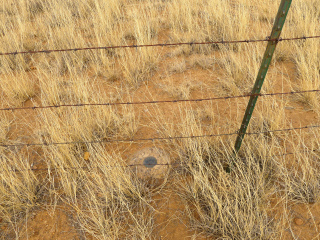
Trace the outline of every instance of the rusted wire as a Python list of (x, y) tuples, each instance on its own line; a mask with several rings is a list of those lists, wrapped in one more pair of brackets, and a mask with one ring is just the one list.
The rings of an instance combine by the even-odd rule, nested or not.
[(105, 50), (110, 49), (127, 48), (131, 48), (154, 47), (168, 47), (172, 46), (191, 45), (189, 46), (195, 45), (199, 45), (222, 44), (226, 44), (245, 43), (266, 42), (270, 41), (274, 41), (278, 42), (282, 41), (301, 40), (320, 38), (320, 36), (310, 36), (306, 37), (304, 36), (302, 37), (289, 38), (271, 39), (267, 38), (263, 39), (240, 40), (220, 41), (195, 42), (190, 42), (168, 43), (147, 44), (131, 45), (119, 45), (115, 46), (95, 47), (76, 48), (62, 49), (39, 50), (35, 51), (18, 51), (12, 52), (0, 53), (0, 56), (10, 55), (27, 54), (49, 53), (58, 52), (80, 51), (89, 50)]
[[(90, 168), (99, 168), (97, 167), (90, 167), (87, 166), (83, 167), (65, 167), (43, 168), (32, 168), (20, 170), (17, 169), (7, 170), (11, 172), (34, 171), (56, 171), (60, 169), (65, 170), (75, 170), (86, 169), (90, 170)], [(127, 165), (114, 165), (105, 167), (108, 169), (121, 168), (135, 167), (144, 166), (148, 166), (148, 164), (131, 164)], [(187, 164), (186, 163), (176, 162), (174, 163), (156, 164), (152, 164), (152, 166), (187, 166)], [(300, 151), (297, 151), (293, 152), (287, 152), (282, 154), (278, 154), (267, 157), (267, 158), (282, 157), (283, 157), (296, 154), (297, 153), (302, 152)], [(4, 172), (4, 170), (2, 171), (0, 171), (0, 173)]]
[[(128, 143), (146, 141), (152, 141), (171, 140), (192, 139), (199, 138), (203, 138), (216, 137), (236, 135), (238, 134), (238, 130), (237, 132), (218, 134), (198, 135), (192, 136), (188, 136), (166, 137), (149, 138), (129, 139), (107, 139), (91, 141), (80, 141), (60, 142), (38, 143), (30, 143), (8, 144), (0, 144), (0, 147), (21, 147), (42, 146), (57, 146), (61, 145), (80, 144), (87, 144), (108, 143), (112, 143), (117, 142)], [(249, 132), (245, 134), (247, 135), (254, 135), (270, 133), (279, 132), (299, 130), (305, 129), (318, 128), (320, 127), (320, 125), (312, 125), (310, 126), (306, 126), (302, 127), (292, 128), (273, 130), (257, 132)]]
[(97, 106), (105, 106), (128, 105), (132, 105), (155, 104), (169, 103), (188, 102), (199, 102), (203, 101), (224, 100), (238, 98), (250, 97), (253, 96), (262, 96), (260, 97), (267, 96), (287, 95), (294, 94), (309, 93), (316, 92), (320, 92), (320, 89), (316, 89), (312, 90), (308, 90), (302, 91), (274, 93), (258, 94), (247, 94), (235, 96), (214, 97), (208, 98), (190, 99), (168, 100), (149, 101), (133, 102), (120, 102), (98, 103), (91, 103), (69, 104), (52, 105), (44, 106), (22, 107), (16, 107), (0, 108), (0, 111), (5, 111), (26, 110), (46, 109), (50, 108), (73, 107)]

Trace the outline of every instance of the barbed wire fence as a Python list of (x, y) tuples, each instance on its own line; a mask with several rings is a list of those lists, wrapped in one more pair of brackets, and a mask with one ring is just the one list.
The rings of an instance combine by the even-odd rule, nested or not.
[[(29, 107), (10, 107), (0, 108), (0, 111), (10, 111), (12, 112), (24, 110), (37, 111), (49, 109), (68, 108), (75, 108), (101, 106), (109, 106), (138, 105), (176, 103), (192, 102), (196, 103), (206, 101), (225, 100), (252, 97), (259, 97), (292, 95), (310, 93), (318, 94), (320, 89), (306, 90), (285, 92), (265, 93), (253, 93), (234, 96), (212, 97), (192, 99), (160, 100), (147, 101), (113, 102), (84, 103), (68, 104), (46, 105), (36, 105)], [(268, 42), (272, 42), (277, 43), (285, 41), (305, 41), (309, 39), (320, 39), (320, 36), (306, 36), (291, 38), (287, 38), (271, 39), (267, 37), (263, 39), (235, 40), (203, 42), (190, 42), (168, 43), (149, 44), (139, 45), (123, 45), (113, 46), (91, 47), (78, 48), (56, 49), (29, 51), (0, 52), (0, 56), (20, 55), (31, 54), (47, 54), (61, 52), (70, 52), (85, 51), (102, 50), (126, 48), (163, 47), (171, 47), (187, 45), (191, 46), (198, 45), (234, 44)], [(0, 147), (5, 148), (26, 147), (39, 146), (44, 147), (77, 144), (84, 144), (88, 145), (106, 143), (127, 143), (151, 141), (169, 141), (187, 139), (210, 138), (238, 135), (240, 131), (216, 134), (164, 137), (149, 138), (115, 139), (105, 139), (90, 141), (49, 142), (22, 143), (10, 144), (0, 144)], [(100, 167), (92, 166), (84, 166), (82, 167), (46, 167), (21, 169), (9, 168), (5, 170), (1, 170), (0, 174), (7, 171), (14, 172), (30, 171), (37, 172), (46, 172), (50, 171), (51, 174), (59, 170), (84, 170), (89, 171)], [(287, 128), (255, 132), (247, 132), (243, 135), (255, 136), (255, 135), (295, 131), (310, 129), (319, 129), (320, 125), (310, 125), (307, 126)], [(147, 167), (149, 164), (128, 164), (124, 165), (107, 165), (105, 169), (111, 170), (117, 168), (122, 168)], [(313, 152), (316, 150), (310, 149), (303, 151), (297, 150), (293, 152), (287, 152), (270, 156), (266, 158), (286, 157), (304, 152)], [(181, 166), (188, 167), (188, 163), (184, 162), (172, 162), (174, 163), (152, 164), (152, 166), (172, 167), (172, 168)], [(84, 231), (79, 229), (70, 231), (62, 231), (65, 232), (71, 232)]]
[[(320, 92), (320, 89), (315, 89), (311, 90), (271, 93), (248, 94), (233, 96), (214, 97), (193, 99), (162, 100), (134, 102), (118, 102), (96, 103), (61, 104), (57, 105), (38, 106), (26, 107), (12, 107), (0, 108), (0, 111), (36, 110), (51, 109), (66, 107), (79, 107), (102, 106), (136, 105), (157, 104), (171, 103), (188, 102), (199, 102), (206, 101), (223, 100), (259, 96), (263, 97), (268, 96), (290, 95), (308, 93), (316, 93)], [(34, 54), (58, 52), (97, 50), (103, 50), (119, 48), (131, 48), (154, 47), (165, 47), (185, 45), (189, 45), (220, 44), (251, 43), (275, 41), (279, 42), (282, 41), (286, 41), (303, 40), (320, 38), (320, 36), (306, 36), (308, 37), (284, 38), (278, 40), (266, 38), (267, 39), (249, 40), (220, 41), (210, 42), (188, 42), (156, 44), (138, 45), (126, 45), (120, 46), (98, 47), (78, 48), (68, 49), (56, 49), (32, 51), (21, 51), (0, 53), (0, 56), (23, 54)], [(4, 147), (6, 148), (10, 147), (51, 146), (74, 144), (90, 144), (103, 143), (126, 142), (133, 142), (165, 140), (175, 140), (200, 138), (219, 137), (225, 136), (238, 135), (238, 131), (220, 134), (212, 134), (192, 136), (161, 137), (155, 138), (125, 139), (108, 139), (92, 141), (55, 142), (43, 143), (29, 143), (7, 144), (0, 144), (0, 147)], [(316, 125), (312, 126), (307, 126), (295, 128), (282, 129), (266, 131), (245, 133), (247, 135), (251, 135), (264, 134), (268, 133), (290, 131), (314, 128), (319, 128), (320, 125)], [(48, 170), (48, 168), (38, 169), (34, 169), (26, 169), (26, 171), (43, 171)], [(140, 166), (140, 164), (134, 164), (136, 165), (116, 166), (112, 167), (127, 167)], [(159, 165), (173, 166), (178, 164), (153, 164), (154, 166)], [(283, 155), (290, 155), (295, 153), (286, 153)]]
[[(20, 51), (0, 53), (0, 56), (16, 55), (23, 54), (47, 54), (57, 52), (84, 51), (93, 50), (103, 50), (123, 48), (163, 47), (170, 47), (186, 45), (192, 46), (195, 45), (205, 45), (228, 44), (247, 43), (270, 42), (278, 43), (284, 41), (294, 41), (301, 40), (305, 41), (309, 39), (319, 39), (320, 35), (313, 36), (306, 36), (290, 38), (271, 39), (269, 36), (263, 39), (236, 40), (201, 42), (188, 42), (166, 43), (135, 45), (125, 45), (96, 47), (75, 48), (61, 49), (54, 49), (30, 51)], [(22, 110), (35, 110), (52, 109), (64, 107), (79, 107), (102, 106), (136, 105), (157, 104), (171, 103), (188, 102), (196, 102), (220, 100), (223, 100), (250, 97), (258, 97), (286, 95), (309, 93), (316, 93), (320, 92), (320, 89), (314, 89), (312, 90), (307, 90), (286, 92), (270, 93), (247, 94), (235, 96), (213, 97), (193, 99), (161, 100), (134, 102), (118, 102), (96, 103), (59, 104), (59, 105), (36, 106), (28, 107), (12, 107), (0, 108), (0, 111), (13, 111), (11, 112)], [(126, 139), (107, 139), (92, 141), (79, 141), (63, 142), (29, 143), (5, 144), (0, 144), (0, 147), (6, 148), (11, 147), (54, 146), (72, 144), (95, 144), (99, 143), (132, 142), (150, 141), (169, 140), (177, 140), (186, 139), (205, 138), (238, 135), (239, 131), (228, 133), (191, 136), (162, 137), (154, 138)], [(257, 132), (250, 132), (244, 134), (246, 135), (252, 135), (299, 130), (314, 128), (319, 128), (320, 125), (314, 125), (312, 126), (308, 126)], [(113, 166), (114, 167), (127, 167), (140, 166), (140, 164), (135, 164), (137, 165)], [(48, 168), (40, 169), (31, 169), (33, 168), (25, 170), (30, 171), (48, 170)], [(152, 164), (155, 165), (176, 165), (174, 164)], [(295, 153), (286, 153), (282, 155), (290, 155)]]
[[(320, 92), (320, 89), (306, 90), (285, 92), (267, 93), (253, 93), (234, 96), (212, 97), (192, 99), (161, 100), (130, 102), (80, 103), (72, 104), (42, 105), (27, 107), (10, 107), (0, 108), (0, 111), (10, 111), (12, 112), (24, 110), (38, 111), (43, 110), (50, 109), (82, 107), (107, 106), (136, 105), (158, 104), (192, 102), (196, 103), (206, 101), (224, 100), (251, 97), (259, 97), (293, 95), (299, 94), (312, 93), (316, 94)], [(164, 47), (187, 46), (201, 45), (234, 44), (268, 42), (278, 43), (285, 41), (305, 41), (309, 39), (320, 39), (320, 36), (306, 36), (290, 38), (271, 39), (267, 37), (263, 39), (236, 40), (200, 42), (159, 43), (155, 44), (131, 45), (105, 46), (77, 48), (55, 49), (28, 51), (0, 52), (0, 56), (20, 55), (31, 54), (46, 54), (62, 52), (92, 51), (97, 50), (104, 50), (126, 48)], [(227, 133), (183, 136), (148, 138), (126, 139), (104, 139), (92, 141), (49, 142), (6, 144), (0, 144), (0, 147), (7, 148), (40, 146), (44, 147), (77, 144), (85, 144), (89, 145), (93, 144), (110, 143), (128, 143), (148, 141), (169, 141), (187, 139), (208, 138), (228, 136), (238, 135), (240, 131), (236, 131)], [(89, 171), (99, 167), (87, 166), (82, 167), (53, 167), (17, 169), (12, 168), (0, 171), (0, 174), (6, 171), (17, 172), (27, 171), (42, 172), (50, 171), (52, 173), (60, 169), (64, 170), (85, 170)], [(320, 125), (311, 125), (307, 126), (297, 127), (255, 132), (247, 132), (243, 134), (251, 136), (280, 132), (286, 132), (310, 129), (319, 129)], [(128, 168), (148, 166), (148, 164), (129, 164), (125, 165), (115, 165), (107, 166), (106, 169), (123, 168)], [(172, 162), (174, 163), (152, 164), (152, 166), (174, 167), (178, 166), (189, 166), (184, 162)], [(268, 158), (283, 157), (298, 154), (305, 151), (299, 151), (297, 150), (293, 152), (287, 152), (266, 157)], [(81, 229), (75, 229), (71, 231), (61, 231), (64, 232), (73, 232), (84, 231)], [(316, 150), (308, 149), (307, 152), (312, 152)]]

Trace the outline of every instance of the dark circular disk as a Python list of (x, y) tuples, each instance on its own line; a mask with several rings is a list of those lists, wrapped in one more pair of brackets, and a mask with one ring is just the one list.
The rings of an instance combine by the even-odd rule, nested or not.
[(148, 168), (152, 168), (157, 165), (157, 159), (155, 157), (151, 156), (147, 157), (146, 157), (143, 162), (144, 166)]

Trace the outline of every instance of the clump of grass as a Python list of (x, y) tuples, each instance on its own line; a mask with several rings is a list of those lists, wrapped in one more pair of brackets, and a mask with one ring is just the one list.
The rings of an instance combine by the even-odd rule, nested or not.
[(172, 73), (182, 73), (187, 70), (187, 65), (185, 60), (181, 60), (183, 61), (177, 61), (172, 64), (170, 64), (169, 68), (169, 72)]
[[(189, 142), (189, 161), (187, 173), (190, 178), (186, 181), (179, 184), (180, 194), (184, 202), (187, 215), (190, 221), (191, 227), (205, 233), (209, 236), (237, 239), (259, 239), (263, 238), (270, 239), (276, 239), (279, 233), (280, 229), (279, 223), (270, 219), (267, 213), (270, 206), (267, 199), (274, 193), (274, 189), (269, 177), (268, 168), (265, 160), (258, 160), (247, 154), (244, 160), (232, 158), (232, 153), (221, 155), (222, 150), (216, 150), (215, 147), (207, 147), (196, 140)], [(224, 168), (223, 162), (228, 162), (233, 159), (232, 165), (232, 174), (227, 174)]]
[[(43, 125), (42, 132), (47, 133), (46, 135), (50, 136), (51, 141), (55, 142), (74, 141), (101, 141), (116, 137), (128, 138), (133, 136), (136, 130), (137, 124), (134, 118), (134, 112), (129, 111), (128, 107), (124, 107), (122, 113), (116, 111), (110, 107), (100, 107), (100, 110), (90, 108), (86, 109), (86, 108), (68, 111), (61, 111), (57, 113), (48, 111), (40, 117)], [(60, 133), (57, 133), (57, 129), (59, 129)]]
[(189, 61), (190, 66), (194, 67), (198, 67), (202, 69), (215, 70), (214, 65), (216, 63), (216, 59), (215, 57), (199, 55), (197, 57), (197, 55)]
[(159, 87), (163, 89), (165, 92), (169, 94), (169, 96), (174, 98), (175, 99), (189, 99), (193, 91), (197, 89), (201, 86), (201, 83), (198, 83), (190, 79), (185, 78), (183, 82), (181, 83), (174, 83), (169, 81), (171, 80), (166, 80), (164, 84), (159, 84)]
[[(0, 157), (0, 164), (1, 168), (0, 177), (0, 215), (1, 221), (0, 225), (6, 225), (10, 229), (17, 229), (19, 223), (19, 219), (36, 206), (40, 196), (40, 183), (34, 172), (28, 170), (30, 166), (27, 158), (19, 153), (15, 153), (7, 150), (6, 153), (2, 153)], [(16, 231), (16, 236), (19, 236), (19, 231)], [(6, 232), (2, 233), (6, 235)]]
[[(192, 1), (177, 1), (170, 3), (168, 8), (169, 24), (172, 30), (172, 35), (175, 40), (182, 41), (192, 41), (195, 37), (194, 33), (197, 32), (197, 41), (217, 41), (231, 39), (240, 39), (247, 32), (249, 16), (250, 16), (249, 8), (243, 5), (235, 3), (231, 9), (224, 1), (207, 2), (201, 1), (196, 3)], [(214, 49), (210, 46), (202, 46), (204, 52), (210, 52)], [(239, 44), (230, 46), (235, 50), (241, 48)], [(233, 15), (233, 18), (225, 18), (225, 15)]]
[[(299, 46), (295, 45), (297, 55), (295, 57), (295, 63), (297, 71), (297, 81), (292, 84), (293, 88), (297, 91), (302, 91), (309, 90), (318, 89), (320, 85), (320, 63), (319, 59), (320, 53), (320, 49), (316, 43), (312, 40), (307, 42), (304, 46)], [(319, 98), (317, 94), (309, 93), (303, 93), (298, 96), (297, 100), (303, 103), (307, 108), (312, 109), (318, 109), (319, 105)]]
[[(286, 120), (286, 115), (285, 111), (284, 102), (280, 101), (276, 101), (274, 98), (270, 98), (269, 97), (265, 98), (261, 98), (259, 99), (259, 103), (257, 104), (256, 113), (254, 114), (249, 127), (248, 132), (262, 132), (271, 131), (279, 129), (285, 128), (287, 123)], [(280, 133), (271, 133), (275, 136), (280, 136)]]
[[(245, 58), (242, 53), (240, 56), (234, 53), (227, 50), (221, 57), (220, 68), (224, 73), (224, 77), (219, 80), (219, 85), (226, 93), (229, 94), (235, 95), (250, 91), (254, 82), (255, 78), (255, 73), (257, 72), (258, 64), (250, 59), (249, 58), (248, 54)], [(244, 58), (251, 62), (245, 62)]]
[(110, 155), (106, 153), (101, 145), (96, 145), (88, 148), (92, 155), (92, 160), (88, 165), (88, 171), (79, 170), (78, 174), (84, 178), (84, 183), (77, 198), (78, 204), (73, 204), (74, 209), (77, 216), (77, 220), (84, 231), (93, 237), (98, 239), (117, 238), (125, 238), (129, 237), (135, 239), (144, 239), (152, 237), (153, 223), (153, 218), (154, 212), (150, 205), (150, 198), (147, 187), (132, 175), (127, 167), (118, 167), (125, 164), (118, 154), (114, 154)]
[(37, 1), (31, 1), (28, 5), (28, 11), (31, 16), (32, 16), (43, 13), (45, 9), (45, 7), (46, 1), (41, 1), (35, 0)]
[[(210, 140), (203, 138), (186, 139), (175, 142), (176, 151), (181, 154), (179, 160), (185, 171), (178, 171), (177, 182), (177, 191), (183, 201), (190, 227), (211, 237), (239, 239), (276, 239), (280, 236), (282, 227), (282, 220), (275, 220), (269, 213), (271, 206), (270, 202), (271, 196), (279, 194), (276, 181), (279, 171), (271, 155), (281, 148), (278, 138), (272, 135), (268, 141), (264, 141), (263, 137), (253, 138), (248, 137), (238, 157), (233, 156), (232, 148), (234, 143), (233, 138), (215, 138)], [(203, 135), (201, 120), (195, 114), (195, 112), (184, 109), (181, 113), (181, 120), (183, 124), (173, 132), (169, 127), (162, 126), (167, 131), (165, 135), (190, 136)], [(226, 166), (231, 166), (231, 173), (226, 172)]]
[[(154, 211), (150, 204), (152, 194), (152, 190), (142, 181), (136, 178), (130, 170), (131, 169), (126, 167), (126, 162), (121, 158), (120, 154), (115, 152), (111, 153), (107, 152), (103, 143), (95, 143), (91, 144), (74, 144), (63, 146), (49, 146), (44, 149), (45, 153), (45, 160), (51, 176), (50, 181), (51, 191), (59, 195), (57, 197), (68, 203), (75, 218), (76, 223), (84, 234), (98, 239), (117, 238), (126, 238), (143, 239), (152, 237)], [(84, 148), (91, 156), (85, 159), (83, 153)]]
[(1, 144), (5, 144), (8, 140), (8, 135), (10, 128), (11, 122), (7, 114), (5, 113), (1, 113), (0, 118), (0, 142)]
[(28, 100), (29, 100), (36, 96), (36, 86), (35, 81), (31, 78), (25, 73), (17, 74), (12, 72), (9, 74), (3, 75), (2, 78), (3, 78), (2, 85), (2, 90), (6, 96), (6, 101), (10, 101), (10, 105), (17, 106), (19, 106)]
[(125, 49), (120, 51), (121, 56), (120, 61), (122, 72), (123, 77), (128, 84), (133, 87), (137, 87), (143, 82), (150, 80), (152, 75), (157, 68), (158, 56), (156, 52), (149, 49), (139, 49), (133, 50), (129, 49)]
[(78, 78), (74, 77), (67, 78), (56, 75), (55, 81), (51, 81), (48, 75), (42, 74), (39, 75), (41, 91), (41, 100), (44, 105), (53, 105), (68, 104), (87, 103), (91, 102), (94, 97), (92, 93), (94, 86), (91, 85), (88, 76), (83, 76)]
[[(291, 142), (288, 137), (286, 142), (290, 145), (294, 146), (294, 151), (288, 156), (286, 162), (285, 160), (280, 168), (279, 166), (279, 176), (280, 182), (282, 187), (289, 199), (297, 203), (302, 203), (306, 204), (319, 202), (320, 198), (320, 190), (319, 192), (320, 179), (318, 174), (319, 168), (319, 142), (317, 137), (314, 137), (320, 132), (317, 130), (313, 130), (309, 133), (305, 133), (301, 135), (297, 133), (292, 133), (291, 138), (292, 138)], [(294, 157), (295, 161), (290, 161)], [(308, 137), (309, 141), (305, 141)]]

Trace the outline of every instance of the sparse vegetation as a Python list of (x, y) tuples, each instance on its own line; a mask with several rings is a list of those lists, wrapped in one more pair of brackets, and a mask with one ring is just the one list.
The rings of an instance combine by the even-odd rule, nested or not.
[[(307, 214), (308, 224), (303, 230), (309, 234), (305, 239), (318, 238), (320, 214), (310, 209), (320, 201), (319, 154), (319, 128), (246, 136), (238, 156), (231, 154), (236, 135), (215, 137), (133, 142), (116, 142), (122, 139), (153, 138), (229, 133), (238, 131), (248, 98), (164, 104), (84, 106), (12, 111), (0, 111), (0, 145), (28, 143), (42, 143), (38, 146), (0, 146), (0, 239), (45, 239), (40, 233), (32, 230), (30, 226), (45, 224), (35, 216), (43, 212), (57, 212), (63, 209), (68, 217), (63, 220), (75, 239), (200, 239), (206, 237), (213, 239), (289, 239), (292, 235), (296, 240), (300, 230), (292, 218), (300, 205), (310, 210), (299, 215)], [(262, 59), (265, 43), (244, 43), (240, 44), (188, 45), (172, 47), (140, 48), (60, 52), (45, 54), (0, 56), (0, 108), (9, 107), (164, 100), (170, 100), (246, 94), (250, 92)], [(8, 0), (0, 4), (0, 52), (31, 51), (35, 50), (178, 42), (262, 39), (269, 35), (280, 1), (220, 0), (107, 0), (44, 0)], [(279, 43), (262, 91), (273, 92), (320, 89), (320, 51), (318, 38)], [(260, 97), (249, 127), (250, 132), (265, 131), (319, 124), (320, 104), (317, 92), (291, 96)], [(167, 150), (173, 164), (165, 178), (157, 182), (139, 178), (126, 166), (136, 150), (153, 145)], [(297, 37), (320, 34), (320, 10), (318, 0), (298, 0), (293, 2), (281, 36)], [(57, 228), (45, 237), (55, 239), (67, 239), (72, 237), (59, 237)], [(231, 163), (232, 171), (228, 174), (224, 168)]]

